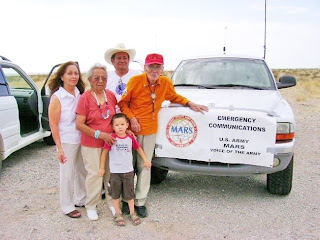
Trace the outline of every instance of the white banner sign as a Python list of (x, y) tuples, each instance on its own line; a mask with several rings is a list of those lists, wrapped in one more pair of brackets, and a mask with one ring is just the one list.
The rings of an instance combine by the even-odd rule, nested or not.
[(195, 160), (210, 162), (235, 163), (240, 163), (261, 166), (272, 167), (274, 154), (267, 150), (275, 148), (276, 127), (277, 127), (275, 118), (263, 112), (235, 110), (215, 109), (211, 109), (203, 115), (184, 107), (179, 108), (168, 108), (162, 109), (159, 113), (159, 122), (155, 153), (159, 157), (168, 157)]

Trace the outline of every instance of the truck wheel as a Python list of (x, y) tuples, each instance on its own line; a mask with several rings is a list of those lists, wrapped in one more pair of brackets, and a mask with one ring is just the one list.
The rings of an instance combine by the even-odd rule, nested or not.
[(290, 193), (292, 186), (293, 166), (293, 162), (294, 158), (293, 156), (287, 168), (282, 171), (270, 174), (267, 174), (267, 188), (270, 193), (280, 195), (287, 195)]
[(151, 184), (159, 184), (167, 177), (168, 171), (169, 170), (162, 169), (155, 167), (151, 167)]
[(44, 142), (48, 145), (55, 145), (55, 143), (51, 134), (50, 136), (43, 138)]

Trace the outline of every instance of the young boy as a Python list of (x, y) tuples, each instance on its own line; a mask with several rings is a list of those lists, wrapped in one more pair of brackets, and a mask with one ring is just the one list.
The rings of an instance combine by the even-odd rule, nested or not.
[(151, 167), (151, 163), (147, 158), (138, 141), (132, 136), (127, 134), (126, 131), (129, 125), (129, 121), (125, 114), (121, 113), (113, 115), (112, 122), (112, 126), (115, 132), (111, 135), (116, 139), (116, 143), (111, 146), (105, 143), (102, 152), (100, 162), (99, 176), (103, 176), (105, 174), (106, 162), (106, 158), (109, 151), (110, 182), (110, 194), (112, 198), (116, 213), (115, 217), (115, 221), (118, 226), (125, 226), (125, 222), (120, 209), (120, 196), (122, 193), (122, 198), (128, 202), (130, 213), (130, 219), (134, 225), (138, 225), (142, 222), (135, 212), (134, 207), (134, 177), (132, 148), (138, 151), (144, 162), (144, 166), (149, 170)]

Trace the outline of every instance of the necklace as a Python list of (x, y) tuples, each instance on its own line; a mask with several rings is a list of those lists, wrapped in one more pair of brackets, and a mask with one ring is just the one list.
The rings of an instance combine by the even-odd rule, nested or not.
[(126, 84), (122, 82), (121, 76), (118, 82), (118, 85), (116, 87), (116, 93), (121, 96), (124, 92), (126, 87)]
[(152, 84), (151, 86), (155, 86), (153, 90), (153, 92), (150, 86), (150, 85), (149, 83), (148, 87), (151, 93), (152, 104), (152, 108), (153, 120), (154, 118), (154, 109), (156, 94), (155, 95), (156, 86), (157, 86), (156, 84)]
[[(93, 91), (94, 95), (95, 98), (99, 109), (101, 115), (103, 119), (105, 119), (109, 118), (110, 114), (110, 110), (108, 109), (107, 109), (106, 114), (108, 115), (104, 115), (102, 111), (102, 108), (100, 102), (99, 102), (96, 94), (95, 91)], [(108, 108), (108, 101), (105, 91), (103, 91), (104, 95), (104, 100), (106, 104), (107, 108)]]

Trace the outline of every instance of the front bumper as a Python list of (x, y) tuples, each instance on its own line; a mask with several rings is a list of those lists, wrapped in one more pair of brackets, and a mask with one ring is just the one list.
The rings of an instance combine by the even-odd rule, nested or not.
[(293, 156), (293, 152), (288, 153), (280, 153), (275, 155), (275, 158), (278, 158), (280, 160), (280, 164), (275, 167), (266, 167), (258, 166), (243, 164), (232, 164), (216, 162), (203, 162), (199, 161), (182, 159), (172, 158), (163, 158), (157, 157), (153, 158), (152, 163), (154, 167), (175, 171), (186, 172), (197, 174), (219, 176), (249, 176), (255, 174), (268, 174), (273, 173), (284, 170), (290, 162)]

